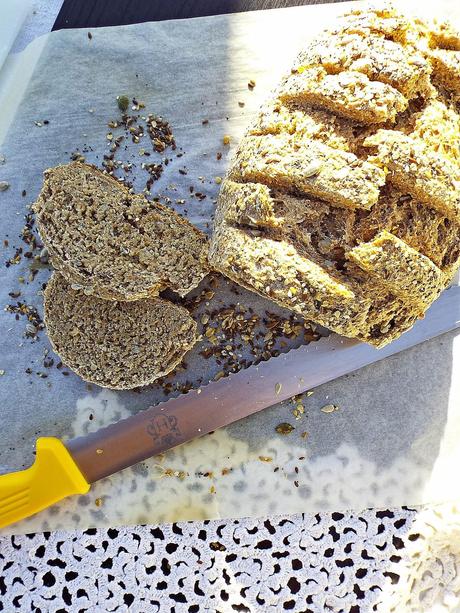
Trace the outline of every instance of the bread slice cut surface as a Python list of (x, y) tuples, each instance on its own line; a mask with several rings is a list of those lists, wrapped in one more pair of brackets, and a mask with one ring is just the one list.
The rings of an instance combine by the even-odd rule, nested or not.
[(146, 199), (143, 195), (133, 195), (121, 182), (91, 166), (79, 163), (70, 163), (46, 171), (43, 188), (34, 206), (39, 233), (50, 254), (51, 263), (73, 286), (104, 299), (128, 301), (155, 296), (163, 289), (169, 288), (183, 296), (196, 287), (209, 270), (207, 258), (208, 246), (205, 235), (171, 209)]
[(173, 370), (181, 361), (187, 351), (192, 348), (197, 339), (197, 327), (187, 310), (168, 301), (157, 298), (146, 299), (133, 302), (108, 301), (86, 294), (82, 291), (72, 289), (71, 285), (60, 273), (53, 273), (45, 291), (45, 322), (52, 347), (66, 365), (88, 382), (114, 389), (129, 389), (150, 384)]

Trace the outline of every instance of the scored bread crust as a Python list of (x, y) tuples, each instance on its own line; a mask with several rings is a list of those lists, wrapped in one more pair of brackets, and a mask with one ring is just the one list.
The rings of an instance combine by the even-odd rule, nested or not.
[(44, 319), (52, 347), (66, 365), (87, 381), (110, 389), (129, 389), (150, 384), (173, 370), (197, 341), (197, 325), (185, 308), (159, 298), (154, 298), (131, 302), (106, 301), (71, 288), (71, 284), (59, 273), (53, 273), (44, 293)]
[(449, 24), (429, 24), (405, 17), (390, 7), (352, 11), (300, 53), (289, 76), (284, 78), (271, 99), (261, 109), (242, 141), (220, 190), (209, 257), (212, 266), (243, 286), (343, 335), (355, 337), (379, 347), (386, 344), (411, 327), (450, 282), (460, 263), (460, 112), (457, 80), (460, 37)]
[(51, 263), (76, 287), (104, 299), (128, 301), (155, 296), (168, 287), (183, 297), (195, 287), (209, 271), (207, 238), (203, 233), (172, 210), (156, 202), (150, 202), (143, 195), (130, 193), (126, 186), (90, 165), (75, 162), (45, 171), (43, 189), (34, 205), (39, 233), (49, 252)]

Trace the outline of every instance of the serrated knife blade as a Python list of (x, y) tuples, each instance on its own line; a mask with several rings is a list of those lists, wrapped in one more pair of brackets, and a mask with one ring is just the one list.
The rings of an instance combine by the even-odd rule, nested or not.
[(92, 483), (141, 461), (234, 422), (291, 397), (404, 350), (460, 326), (460, 286), (454, 286), (444, 292), (428, 311), (425, 318), (417, 322), (412, 329), (382, 349), (376, 349), (363, 343), (334, 334), (248, 368), (180, 396), (144, 410), (128, 418), (90, 434), (67, 441), (65, 445), (88, 482)]

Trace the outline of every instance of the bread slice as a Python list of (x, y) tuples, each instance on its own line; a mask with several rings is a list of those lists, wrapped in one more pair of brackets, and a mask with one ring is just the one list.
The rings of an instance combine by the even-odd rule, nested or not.
[(442, 290), (444, 285), (444, 277), (442, 272), (430, 259), (413, 249), (404, 242), (384, 229), (371, 242), (361, 243), (347, 253), (347, 257), (363, 270), (376, 277), (398, 295), (411, 297), (420, 304), (421, 309), (432, 303)]
[(365, 74), (357, 71), (347, 71), (336, 74), (329, 74), (322, 66), (305, 68), (301, 66), (292, 74), (287, 77), (281, 89), (279, 96), (280, 100), (285, 103), (296, 102), (316, 104), (347, 118), (356, 120), (361, 123), (380, 123), (395, 119), (396, 115), (406, 109), (409, 101), (400, 92), (390, 85), (369, 79)]
[[(210, 249), (210, 263), (218, 270), (248, 288), (310, 319), (342, 334), (354, 337), (381, 347), (410, 328), (449, 283), (460, 263), (460, 117), (455, 95), (456, 81), (457, 35), (446, 24), (433, 29), (421, 21), (406, 18), (391, 8), (355, 9), (301, 53), (291, 71), (249, 127), (221, 188)], [(452, 64), (451, 76), (441, 85), (432, 71), (433, 57), (441, 57)], [(449, 52), (435, 48), (448, 43)]]
[(446, 278), (451, 278), (460, 264), (460, 225), (448, 218), (437, 210), (429, 206), (392, 186), (388, 185), (382, 192), (378, 202), (368, 214), (356, 220), (354, 227), (353, 234), (357, 242), (368, 242), (383, 229), (398, 237), (413, 249), (426, 256), (439, 268), (443, 271)]
[(441, 98), (432, 98), (424, 107), (420, 112), (414, 115), (414, 128), (412, 136), (422, 140), (429, 149), (448, 159), (456, 164), (460, 164), (460, 124), (459, 117), (454, 105)]
[(334, 270), (328, 271), (303, 254), (301, 249), (285, 241), (280, 241), (259, 234), (253, 230), (235, 227), (223, 222), (216, 229), (215, 240), (212, 244), (210, 255), (215, 266), (236, 282), (300, 314), (307, 319), (335, 329), (344, 335), (355, 336), (364, 325), (366, 316), (372, 301), (363, 297), (358, 287), (344, 282), (342, 276)]
[(456, 94), (460, 94), (460, 50), (455, 50), (435, 49), (431, 54), (431, 60), (433, 67), (433, 71), (440, 83), (449, 90), (453, 90)]
[(390, 174), (390, 181), (402, 190), (411, 194), (429, 206), (436, 208), (446, 215), (460, 220), (460, 166), (455, 161), (451, 161), (444, 156), (436, 153), (419, 138), (406, 135), (397, 131), (379, 130), (377, 133), (365, 139), (363, 146), (375, 149), (375, 155), (370, 155), (369, 161), (386, 169)]
[(234, 165), (229, 176), (236, 181), (262, 183), (274, 188), (279, 188), (285, 191), (296, 190), (300, 193), (329, 201), (333, 200), (338, 205), (353, 208), (370, 209), (378, 198), (380, 185), (385, 183), (385, 173), (376, 166), (364, 162), (351, 153), (332, 148), (316, 140), (303, 137), (298, 138), (283, 133), (278, 135), (248, 136), (244, 139), (237, 153)]
[(431, 24), (430, 33), (430, 46), (448, 50), (455, 50), (460, 51), (460, 32), (455, 29), (449, 22), (435, 22)]
[(174, 369), (197, 340), (197, 327), (187, 310), (170, 302), (157, 298), (148, 299), (132, 302), (106, 301), (72, 288), (70, 283), (59, 273), (53, 273), (45, 291), (45, 322), (52, 347), (65, 364), (85, 380), (103, 387), (115, 389), (129, 389), (150, 384)]
[(330, 74), (339, 73), (345, 71), (359, 72), (365, 74), (372, 82), (381, 81), (402, 93), (407, 99), (411, 99), (427, 92), (430, 88), (430, 63), (423, 55), (412, 48), (408, 48), (394, 41), (383, 36), (368, 36), (357, 33), (342, 32), (334, 35), (334, 45), (330, 44), (329, 36), (324, 38), (320, 37), (299, 57), (298, 73), (304, 67), (321, 65)]
[(330, 206), (323, 202), (293, 197), (274, 192), (268, 197), (263, 185), (249, 184), (238, 184), (226, 179), (219, 198), (226, 203), (231, 219), (237, 219), (243, 197), (251, 204), (251, 220), (240, 216), (240, 226), (221, 218), (222, 210), (218, 211), (210, 255), (213, 264), (230, 278), (242, 285), (303, 316), (347, 336), (353, 336), (377, 346), (385, 344), (409, 328), (423, 313), (423, 307), (418, 299), (406, 301), (380, 274), (369, 275), (347, 257), (354, 243), (355, 225), (355, 213)]
[(420, 29), (420, 25), (414, 20), (406, 18), (404, 15), (398, 13), (390, 6), (383, 6), (379, 7), (359, 8), (352, 10), (346, 15), (339, 19), (336, 27), (332, 27), (329, 33), (332, 36), (347, 34), (357, 34), (369, 40), (374, 40), (374, 37), (382, 37), (409, 47), (413, 47), (413, 41), (419, 37)]
[(151, 202), (141, 195), (133, 195), (120, 182), (89, 165), (75, 162), (45, 171), (43, 188), (34, 206), (40, 235), (49, 252), (52, 264), (69, 281), (86, 292), (105, 299), (127, 301), (156, 296), (162, 289), (169, 288), (183, 296), (198, 285), (209, 269), (207, 258), (208, 244), (204, 234), (172, 210), (155, 202)]

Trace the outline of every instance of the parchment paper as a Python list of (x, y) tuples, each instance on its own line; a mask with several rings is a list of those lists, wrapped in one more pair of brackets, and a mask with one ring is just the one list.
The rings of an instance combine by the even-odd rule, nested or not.
[[(259, 414), (96, 484), (88, 496), (71, 499), (6, 531), (17, 532), (251, 515), (419, 504), (459, 497), (460, 425), (459, 400), (460, 340), (452, 333), (319, 388), (300, 399), (306, 413), (293, 416), (297, 402), (276, 405)], [(255, 110), (268, 95), (303, 43), (346, 7), (342, 4), (306, 7), (93, 30), (68, 30), (51, 34), (26, 50), (23, 56), (11, 58), (0, 74), (0, 103), (5, 110), (0, 129), (5, 136), (0, 151), (7, 160), (0, 168), (0, 180), (10, 182), (10, 189), (0, 193), (0, 238), (9, 242), (2, 250), (2, 263), (14, 256), (17, 246), (27, 250), (19, 237), (30, 202), (39, 194), (43, 169), (69, 160), (72, 151), (84, 152), (86, 160), (100, 165), (107, 148), (108, 121), (117, 117), (116, 95), (126, 94), (146, 103), (141, 113), (157, 113), (171, 122), (178, 147), (164, 173), (150, 190), (208, 232), (219, 187), (216, 177), (223, 177), (233, 150)], [(28, 466), (33, 460), (34, 441), (42, 434), (67, 438), (95, 429), (166, 398), (159, 384), (138, 392), (113, 392), (88, 386), (68, 369), (43, 368), (43, 356), (50, 347), (44, 331), (35, 340), (25, 337), (26, 318), (0, 310), (0, 355), (0, 473)], [(4, 307), (23, 301), (42, 310), (41, 287), (50, 274), (46, 267), (29, 283), (30, 261), (23, 255), (20, 263), (1, 267), (0, 301)], [(263, 319), (268, 311), (288, 318), (290, 314), (222, 279), (196, 314), (237, 303), (246, 318), (250, 308)], [(199, 355), (208, 342), (204, 339), (187, 357), (187, 367), (170, 379), (173, 384), (208, 382), (223, 366)], [(161, 156), (139, 157), (139, 145), (129, 144), (125, 157), (136, 165), (132, 172), (136, 188), (143, 189), (146, 178), (141, 161), (158, 161)], [(305, 341), (301, 325), (298, 334), (278, 345), (284, 351)], [(274, 428), (283, 421), (296, 427), (288, 436), (279, 435)], [(438, 10), (453, 17), (454, 1), (437, 3)], [(249, 346), (243, 342), (239, 359), (251, 361)], [(340, 408), (331, 414), (320, 409), (331, 402)], [(207, 197), (201, 200), (191, 196), (190, 185)], [(231, 136), (231, 147), (222, 145), (223, 135)], [(257, 86), (251, 91), (247, 85), (252, 78)], [(209, 289), (206, 281), (195, 293)], [(47, 357), (59, 361), (50, 351)]]

